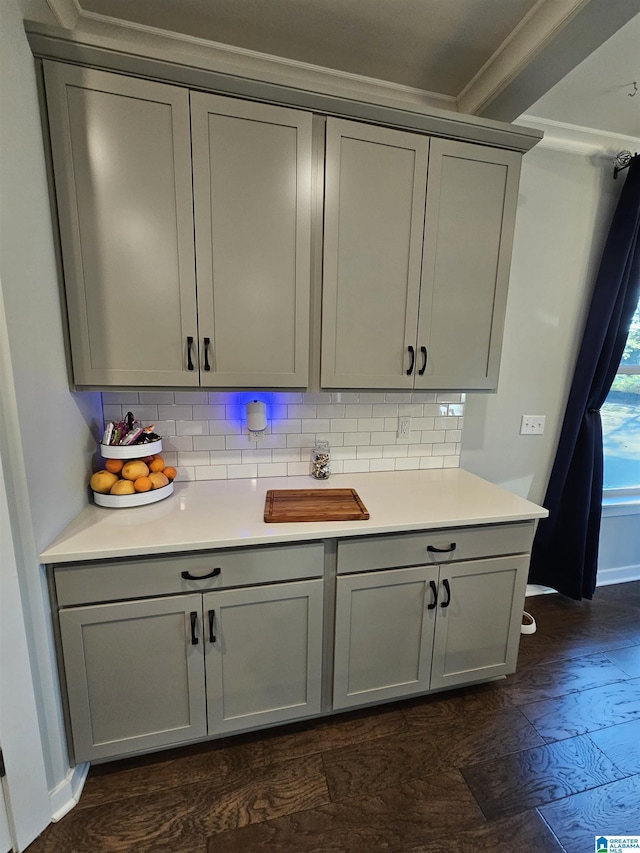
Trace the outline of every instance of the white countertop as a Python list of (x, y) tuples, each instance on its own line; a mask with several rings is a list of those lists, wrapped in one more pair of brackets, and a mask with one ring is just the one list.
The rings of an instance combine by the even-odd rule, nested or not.
[[(42, 563), (58, 563), (260, 544), (519, 521), (547, 517), (547, 510), (461, 469), (334, 475), (326, 481), (317, 481), (309, 477), (292, 477), (174, 483), (174, 495), (156, 504), (117, 510), (89, 505), (73, 520), (41, 555)], [(265, 523), (263, 518), (266, 490), (293, 488), (354, 488), (371, 514), (368, 521)]]

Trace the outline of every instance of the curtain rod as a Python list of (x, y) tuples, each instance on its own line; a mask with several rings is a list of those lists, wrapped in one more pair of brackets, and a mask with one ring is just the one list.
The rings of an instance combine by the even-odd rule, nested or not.
[(614, 179), (616, 179), (619, 172), (628, 168), (631, 162), (639, 154), (635, 153), (633, 156), (630, 151), (620, 151), (614, 159)]

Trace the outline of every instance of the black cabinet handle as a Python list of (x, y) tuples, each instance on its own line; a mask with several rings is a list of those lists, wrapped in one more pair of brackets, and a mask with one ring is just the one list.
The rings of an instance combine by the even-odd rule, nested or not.
[(431, 610), (435, 609), (437, 605), (438, 595), (438, 590), (435, 581), (431, 580), (429, 583), (432, 595), (432, 599), (431, 603), (427, 607), (427, 609)]
[(445, 608), (449, 607), (451, 600), (451, 591), (448, 579), (443, 579), (443, 585), (447, 594), (447, 598), (446, 601), (442, 602), (440, 606), (444, 609)]
[(210, 338), (205, 336), (203, 340), (204, 356), (204, 371), (210, 371), (211, 369), (208, 356), (210, 344)]
[(418, 372), (420, 376), (424, 375), (427, 365), (427, 349), (425, 346), (421, 346), (420, 351), (423, 359), (422, 366)]
[(215, 618), (215, 610), (208, 610), (209, 630), (209, 643), (216, 643), (216, 636), (214, 632)]
[(434, 553), (448, 553), (453, 552), (456, 548), (456, 542), (452, 542), (447, 548), (440, 548), (431, 545), (427, 546), (427, 551)]
[(194, 370), (194, 364), (192, 358), (192, 350), (194, 339), (192, 336), (187, 336), (187, 350), (188, 368), (189, 372)]
[(205, 575), (201, 576), (192, 576), (188, 570), (181, 572), (181, 577), (186, 580), (193, 580), (195, 581), (209, 579), (217, 576), (221, 574), (221, 568), (214, 568), (211, 572)]
[(406, 375), (411, 375), (414, 369), (415, 361), (415, 351), (413, 346), (409, 345), (408, 350), (411, 357), (410, 365), (406, 372)]
[(190, 613), (191, 633), (191, 645), (199, 645), (199, 640), (196, 635), (197, 615), (197, 611), (193, 611)]

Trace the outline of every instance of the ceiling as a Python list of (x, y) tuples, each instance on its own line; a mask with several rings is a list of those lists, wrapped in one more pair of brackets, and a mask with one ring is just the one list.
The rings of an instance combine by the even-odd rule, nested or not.
[(366, 78), (379, 81), (404, 96), (421, 94), (429, 104), (510, 122), (524, 113), (557, 121), (640, 137), (640, 96), (629, 98), (634, 80), (640, 89), (640, 0), (19, 0), (25, 18), (80, 32), (107, 26), (146, 35), (159, 31), (176, 36), (181, 41), (208, 45), (236, 56), (268, 55), (302, 74), (312, 65), (331, 70), (331, 74), (356, 81)]

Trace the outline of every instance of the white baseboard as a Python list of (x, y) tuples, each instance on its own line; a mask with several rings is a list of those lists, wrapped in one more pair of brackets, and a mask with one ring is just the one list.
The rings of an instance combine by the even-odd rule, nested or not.
[[(631, 566), (614, 567), (606, 569), (599, 569), (598, 571), (596, 587), (606, 586), (614, 584), (622, 583), (640, 580), (640, 565), (629, 565)], [(531, 584), (527, 584), (526, 591), (526, 597), (541, 595), (555, 592), (555, 590), (549, 587)]]
[(632, 565), (628, 566), (624, 566), (598, 570), (597, 586), (602, 586), (633, 581), (640, 580), (640, 565)]
[(56, 823), (69, 812), (79, 801), (90, 767), (90, 763), (84, 763), (71, 768), (64, 780), (57, 785), (49, 794), (51, 809), (51, 820)]

